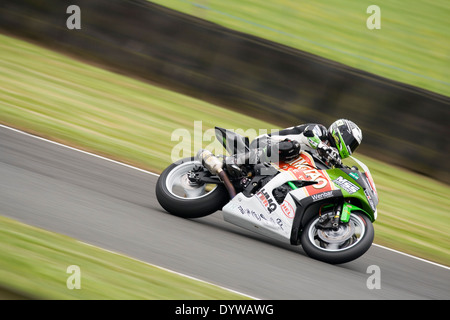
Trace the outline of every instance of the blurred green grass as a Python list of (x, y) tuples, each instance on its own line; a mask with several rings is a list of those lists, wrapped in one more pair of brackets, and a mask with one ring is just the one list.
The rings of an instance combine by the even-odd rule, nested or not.
[[(248, 299), (248, 298), (213, 285), (185, 277), (156, 267), (120, 254), (110, 252), (77, 241), (69, 237), (49, 232), (0, 216), (0, 287), (13, 290), (16, 294), (28, 299), (45, 299), (70, 300), (74, 299), (93, 300), (204, 300), (212, 299), (217, 300)], [(78, 266), (80, 271), (80, 289), (68, 289), (67, 281), (73, 272), (67, 272), (67, 268), (73, 265)]]
[[(164, 89), (157, 87), (83, 63), (23, 41), (0, 35), (0, 122), (38, 135), (147, 169), (159, 172), (171, 162), (170, 156), (172, 149), (180, 141), (171, 141), (172, 132), (178, 128), (184, 128), (194, 135), (194, 121), (203, 121), (203, 131), (216, 125), (232, 129), (273, 129), (273, 125)], [(447, 210), (450, 206), (450, 187), (424, 177), (357, 154), (371, 169), (380, 194), (379, 217), (375, 225), (376, 243), (450, 266), (450, 248), (448, 238), (450, 229)], [(30, 282), (23, 284), (19, 269), (14, 264), (29, 264), (27, 256), (21, 257), (13, 254), (14, 246), (29, 251), (29, 244), (17, 243), (17, 234), (5, 231), (1, 246), (11, 246), (3, 255), (0, 261), (4, 264), (13, 259), (13, 264), (5, 265), (3, 278), (25, 288)], [(61, 243), (60, 252), (74, 250)], [(35, 261), (37, 266), (46, 259), (44, 254)], [(37, 278), (42, 271), (36, 266)], [(49, 269), (56, 273), (61, 270)], [(49, 279), (56, 276), (48, 274)], [(143, 283), (135, 282), (139, 287)]]
[[(312, 53), (347, 65), (398, 81), (424, 88), (445, 95), (450, 96), (450, 60), (450, 42), (448, 38), (450, 31), (450, 2), (446, 0), (427, 1), (423, 0), (404, 1), (396, 0), (380, 0), (375, 2), (367, 0), (329, 0), (313, 1), (291, 0), (268, 0), (264, 1), (252, 0), (152, 0), (150, 1), (227, 27)], [(365, 24), (370, 15), (366, 13), (368, 6), (377, 4), (381, 10), (381, 30), (369, 30)]]

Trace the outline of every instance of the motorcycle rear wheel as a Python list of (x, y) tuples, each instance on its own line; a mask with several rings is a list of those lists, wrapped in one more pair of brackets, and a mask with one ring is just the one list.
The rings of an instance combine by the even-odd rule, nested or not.
[(164, 170), (158, 179), (155, 190), (157, 199), (160, 205), (168, 212), (173, 215), (185, 218), (198, 218), (206, 216), (219, 210), (230, 200), (227, 191), (223, 185), (219, 185), (191, 184), (188, 178), (188, 174), (192, 169), (197, 168), (205, 170), (198, 161), (192, 157), (183, 159), (171, 165)]
[(356, 212), (351, 214), (349, 222), (345, 224), (340, 224), (338, 228), (334, 230), (330, 229), (320, 229), (316, 228), (319, 217), (314, 218), (309, 221), (303, 230), (301, 236), (301, 243), (304, 250), (309, 257), (325, 262), (333, 264), (339, 264), (348, 262), (356, 259), (365, 253), (371, 247), (374, 237), (374, 230), (373, 225), (368, 216), (363, 213)]

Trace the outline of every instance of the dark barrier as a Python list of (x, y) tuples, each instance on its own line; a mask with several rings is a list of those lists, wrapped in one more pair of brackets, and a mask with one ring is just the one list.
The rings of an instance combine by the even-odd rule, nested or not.
[[(399, 164), (446, 182), (450, 182), (449, 140), (450, 98), (390, 80), (336, 63), (301, 51), (232, 30), (164, 8), (146, 1), (106, 0), (5, 0), (0, 3), (0, 30), (38, 41), (51, 47), (106, 66), (111, 69), (148, 80), (186, 94), (268, 120), (280, 126), (290, 126), (304, 122), (316, 121), (328, 125), (336, 118), (350, 118), (362, 128), (365, 139), (359, 151), (389, 162)], [(66, 26), (66, 21), (69, 16), (66, 12), (68, 5), (78, 5), (81, 9), (81, 30), (69, 30)]]

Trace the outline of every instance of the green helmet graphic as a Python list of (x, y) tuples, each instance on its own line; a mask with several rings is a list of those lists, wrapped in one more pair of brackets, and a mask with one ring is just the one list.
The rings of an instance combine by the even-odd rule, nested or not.
[(335, 147), (338, 151), (342, 159), (349, 157), (357, 148), (360, 144), (362, 140), (362, 132), (356, 124), (351, 121), (344, 119), (340, 119), (331, 124), (328, 130), (328, 136), (331, 146)]

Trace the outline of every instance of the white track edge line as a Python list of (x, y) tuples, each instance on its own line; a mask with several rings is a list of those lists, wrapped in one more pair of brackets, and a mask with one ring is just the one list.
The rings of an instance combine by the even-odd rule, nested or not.
[(136, 170), (155, 176), (159, 176), (159, 174), (146, 170), (121, 162), (102, 156), (83, 150), (73, 147), (54, 141), (35, 135), (18, 129), (6, 126), (7, 125), (0, 124), (0, 127), (34, 138), (43, 141), (60, 146), (65, 148), (85, 154), (91, 156), (107, 161)]
[[(48, 139), (14, 128), (1, 124), (0, 123), (0, 127), (28, 136), (47, 142), (75, 151), (79, 152), (107, 161), (130, 168), (131, 169), (137, 170), (142, 172), (148, 174), (155, 176), (160, 176), (153, 172), (149, 171), (121, 162), (98, 155), (90, 152), (79, 149), (57, 142)], [(380, 245), (373, 243), (373, 245), (383, 249), (403, 255), (411, 258), (437, 266), (445, 269), (450, 270), (450, 267), (431, 261), (418, 257), (409, 254), (393, 249)]]
[(423, 262), (440, 267), (445, 269), (450, 270), (450, 267), (445, 265), (440, 264), (435, 262), (418, 257), (400, 251), (387, 247), (377, 244), (373, 243), (374, 246), (387, 250), (392, 252), (406, 256)]

